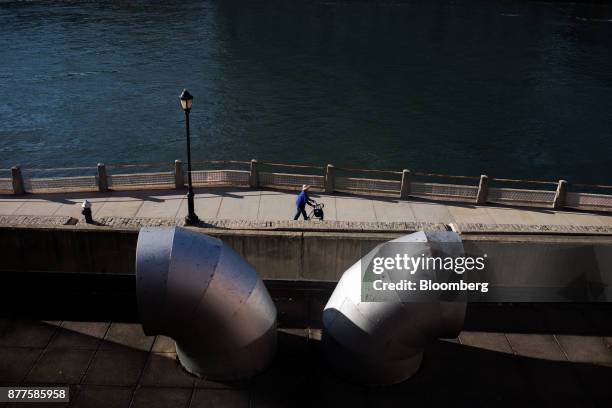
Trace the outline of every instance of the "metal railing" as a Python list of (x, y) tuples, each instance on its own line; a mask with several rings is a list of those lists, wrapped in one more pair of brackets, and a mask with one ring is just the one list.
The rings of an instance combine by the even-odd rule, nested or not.
[[(333, 165), (319, 166), (252, 161), (219, 160), (195, 161), (192, 173), (193, 184), (197, 187), (240, 187), (286, 189), (298, 189), (304, 184), (311, 185), (313, 189), (331, 194), (337, 192), (365, 195), (378, 195), (396, 197), (406, 200), (412, 198), (431, 200), (460, 202), (484, 205), (491, 203), (514, 206), (527, 206), (557, 209), (565, 208), (592, 211), (612, 211), (612, 185), (569, 184), (565, 181), (541, 181), (468, 176), (462, 176), (434, 173), (337, 167)], [(0, 194), (44, 193), (172, 188), (183, 189), (188, 176), (181, 160), (173, 163), (116, 164), (85, 167), (42, 169), (0, 169)], [(51, 176), (55, 172), (60, 172), (60, 176)], [(577, 190), (568, 192), (568, 186)], [(45, 177), (36, 177), (39, 173)]]

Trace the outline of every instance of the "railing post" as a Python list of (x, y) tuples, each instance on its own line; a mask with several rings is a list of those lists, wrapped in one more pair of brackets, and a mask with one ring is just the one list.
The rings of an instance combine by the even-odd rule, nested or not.
[(106, 168), (104, 163), (98, 163), (97, 165), (98, 181), (98, 187), (99, 191), (104, 192), (108, 191), (108, 180), (107, 175)]
[(411, 174), (410, 170), (406, 169), (405, 168), (402, 172), (401, 184), (400, 191), (400, 199), (408, 199), (410, 192), (411, 188), (410, 187), (410, 178)]
[(181, 160), (175, 160), (174, 167), (174, 172), (175, 188), (177, 189), (181, 189), (185, 187), (184, 174), (183, 165)]
[(484, 205), (487, 203), (488, 191), (488, 176), (486, 175), (481, 175), (479, 183), (476, 204), (480, 205)]
[(258, 188), (259, 186), (259, 165), (257, 160), (256, 159), (252, 159), (250, 163), (250, 165), (249, 186), (252, 188)]
[(563, 180), (559, 180), (554, 199), (553, 204), (553, 209), (561, 209), (565, 206), (567, 189), (567, 181)]
[(11, 169), (12, 180), (13, 194), (25, 194), (25, 191), (24, 180), (19, 166), (13, 166)]
[(335, 166), (329, 163), (326, 167), (324, 183), (325, 183), (324, 189), (325, 193), (331, 194), (334, 192), (335, 188)]

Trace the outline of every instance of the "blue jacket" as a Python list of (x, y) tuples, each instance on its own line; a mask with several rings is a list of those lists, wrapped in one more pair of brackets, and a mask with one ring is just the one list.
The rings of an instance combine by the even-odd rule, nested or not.
[(309, 204), (313, 201), (311, 200), (310, 200), (306, 191), (301, 191), (296, 200), (296, 206), (299, 208), (304, 208), (307, 203)]

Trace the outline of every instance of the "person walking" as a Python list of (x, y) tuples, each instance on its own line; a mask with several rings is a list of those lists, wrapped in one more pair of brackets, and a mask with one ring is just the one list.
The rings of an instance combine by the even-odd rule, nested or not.
[(302, 190), (297, 197), (296, 201), (297, 211), (295, 215), (294, 220), (298, 220), (299, 216), (302, 215), (305, 221), (309, 219), (305, 210), (306, 203), (312, 207), (314, 201), (310, 199), (307, 191), (311, 187), (307, 185), (303, 185)]

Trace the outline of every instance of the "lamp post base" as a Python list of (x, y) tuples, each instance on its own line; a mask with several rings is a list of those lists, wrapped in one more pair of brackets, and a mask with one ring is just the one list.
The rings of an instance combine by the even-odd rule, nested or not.
[(197, 215), (193, 214), (194, 215), (189, 215), (185, 216), (185, 221), (186, 225), (197, 225), (199, 222), (200, 221)]
[(185, 218), (186, 225), (196, 225), (199, 223), (199, 219), (195, 212), (194, 199), (194, 195), (193, 190), (191, 186), (191, 180), (189, 180), (189, 186), (187, 195), (188, 207), (188, 214)]

